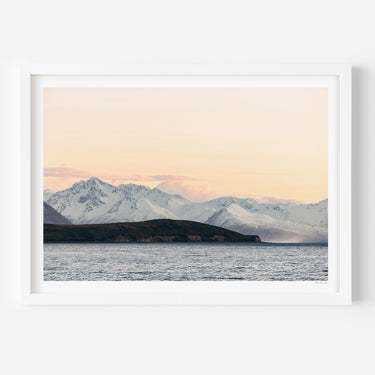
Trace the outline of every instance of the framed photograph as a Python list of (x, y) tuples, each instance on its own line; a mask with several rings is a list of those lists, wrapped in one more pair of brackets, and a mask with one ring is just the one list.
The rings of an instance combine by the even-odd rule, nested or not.
[(21, 254), (22, 302), (30, 304), (159, 304), (242, 305), (279, 304), (351, 304), (351, 67), (346, 64), (210, 65), (141, 65), (112, 66), (82, 65), (24, 66), (21, 73), (22, 119), (22, 250)]

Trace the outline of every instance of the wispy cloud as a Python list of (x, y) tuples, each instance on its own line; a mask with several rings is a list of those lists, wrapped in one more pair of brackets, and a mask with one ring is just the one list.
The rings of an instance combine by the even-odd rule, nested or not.
[(151, 179), (155, 181), (162, 181), (166, 180), (171, 181), (196, 181), (197, 179), (195, 178), (177, 175), (174, 175), (163, 174), (159, 175), (147, 176)]
[(83, 178), (90, 177), (89, 172), (73, 168), (61, 167), (55, 167), (53, 168), (44, 168), (44, 176), (47, 177), (60, 177), (58, 178), (65, 177), (74, 177)]
[(194, 179), (171, 179), (162, 182), (156, 187), (161, 190), (170, 194), (179, 194), (192, 201), (201, 202), (215, 198), (218, 196), (217, 194), (211, 186), (203, 181), (198, 180)]

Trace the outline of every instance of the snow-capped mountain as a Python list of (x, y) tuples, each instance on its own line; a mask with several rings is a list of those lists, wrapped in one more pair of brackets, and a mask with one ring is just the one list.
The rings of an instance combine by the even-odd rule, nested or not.
[(192, 202), (181, 196), (168, 194), (156, 188), (152, 189), (141, 185), (130, 184), (114, 186), (93, 177), (88, 180), (79, 182), (67, 189), (50, 195), (45, 193), (45, 201), (58, 212), (75, 224), (98, 223), (130, 222), (164, 218), (190, 220), (210, 224), (237, 231), (244, 234), (259, 234), (263, 241), (278, 242), (327, 242), (328, 200), (324, 200), (316, 204), (292, 204), (287, 202), (269, 203), (259, 203), (253, 199), (243, 199), (231, 197), (224, 197), (201, 203)]

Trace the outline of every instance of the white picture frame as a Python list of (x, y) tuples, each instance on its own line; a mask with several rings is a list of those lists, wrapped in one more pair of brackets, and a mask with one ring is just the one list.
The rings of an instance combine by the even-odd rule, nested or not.
[[(351, 304), (351, 66), (347, 64), (227, 64), (182, 64), (168, 65), (138, 64), (134, 65), (31, 65), (21, 67), (21, 115), (22, 137), (21, 173), (22, 177), (21, 196), (22, 217), (20, 262), (21, 284), (20, 303), (42, 305), (49, 304), (160, 305), (344, 305)], [(163, 282), (159, 281), (141, 282), (64, 281), (58, 282), (43, 280), (42, 230), (43, 172), (43, 87), (148, 87), (164, 85), (168, 87), (221, 87), (226, 84), (241, 87), (257, 84), (263, 87), (307, 87), (329, 87), (329, 253), (328, 258), (329, 274), (328, 283), (287, 282), (220, 281), (198, 282)]]

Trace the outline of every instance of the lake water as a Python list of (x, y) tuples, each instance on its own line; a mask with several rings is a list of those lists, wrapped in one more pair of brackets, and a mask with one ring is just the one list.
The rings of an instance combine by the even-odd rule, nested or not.
[(326, 281), (328, 277), (328, 245), (314, 244), (260, 244), (232, 243), (228, 244), (195, 243), (183, 244), (171, 243), (149, 244), (122, 244), (44, 244), (44, 280), (64, 281), (81, 280), (90, 281), (157, 280), (180, 281), (231, 280), (283, 281)]

